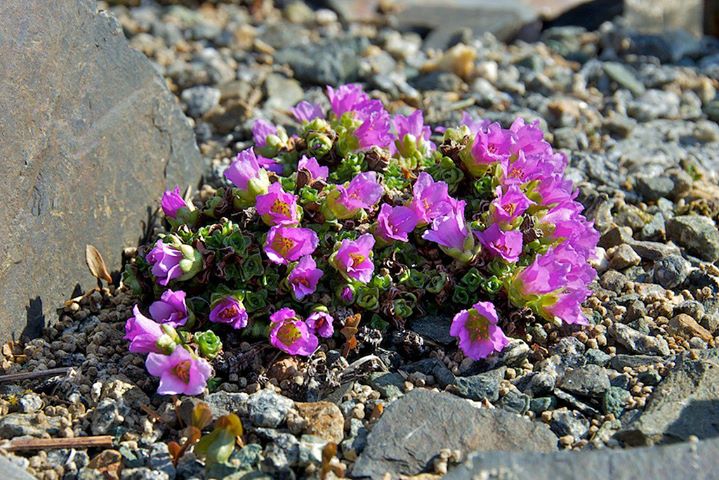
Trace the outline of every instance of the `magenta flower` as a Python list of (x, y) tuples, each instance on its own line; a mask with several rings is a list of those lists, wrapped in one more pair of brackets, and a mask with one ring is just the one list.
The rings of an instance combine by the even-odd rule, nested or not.
[(478, 131), (473, 144), (471, 158), (466, 158), (465, 165), (472, 175), (478, 176), (484, 173), (486, 166), (494, 163), (505, 164), (509, 158), (511, 145), (511, 136), (510, 132), (505, 130), (497, 123), (492, 123), (487, 127)]
[(591, 292), (586, 287), (597, 276), (595, 271), (588, 263), (585, 257), (567, 243), (563, 243), (558, 246), (550, 249), (545, 253), (537, 256), (532, 264), (515, 274), (508, 286), (508, 294), (511, 302), (520, 307), (527, 306), (549, 321), (558, 318), (569, 324), (588, 324), (581, 310), (581, 304)]
[(522, 252), (523, 242), (523, 236), (521, 232), (516, 230), (502, 231), (496, 223), (493, 223), (485, 230), (481, 232), (475, 232), (481, 243), (490, 253), (492, 256), (499, 257), (507, 262), (512, 263), (517, 262)]
[(372, 249), (375, 243), (374, 237), (370, 234), (365, 234), (354, 240), (344, 239), (336, 252), (332, 254), (329, 261), (347, 280), (366, 283), (371, 280), (374, 270), (374, 264), (372, 260)]
[(309, 173), (310, 177), (310, 182), (317, 180), (326, 180), (329, 174), (329, 168), (325, 166), (320, 166), (316, 158), (314, 157), (308, 157), (303, 155), (298, 164), (298, 170), (303, 170)]
[(163, 286), (167, 286), (170, 281), (180, 277), (184, 273), (179, 263), (183, 260), (183, 255), (180, 250), (170, 245), (165, 244), (162, 240), (157, 240), (154, 248), (147, 254), (145, 258), (148, 263), (152, 265), (151, 272), (155, 276), (157, 283)]
[(270, 135), (277, 135), (277, 127), (266, 121), (262, 119), (259, 119), (254, 122), (252, 129), (253, 139), (256, 147), (260, 148), (266, 146), (267, 142), (267, 137)]
[(357, 84), (348, 84), (341, 86), (336, 90), (329, 86), (327, 88), (327, 95), (330, 101), (331, 108), (336, 117), (338, 118), (348, 111), (356, 110), (359, 105), (369, 100), (369, 98), (363, 91), (361, 85)]
[(358, 109), (355, 113), (356, 119), (362, 123), (354, 132), (354, 135), (357, 139), (361, 149), (368, 149), (374, 146), (382, 148), (387, 148), (392, 144), (394, 137), (391, 132), (391, 119), (389, 114), (384, 108), (381, 101), (377, 100), (369, 100), (359, 105)]
[(209, 320), (214, 323), (228, 324), (235, 329), (241, 329), (247, 326), (248, 322), (248, 315), (243, 303), (233, 296), (227, 296), (214, 305), (209, 316)]
[(267, 171), (271, 171), (279, 175), (283, 173), (284, 169), (282, 164), (280, 164), (277, 160), (273, 158), (269, 158), (259, 155), (258, 154), (257, 158), (259, 165)]
[(318, 347), (318, 339), (315, 334), (311, 332), (307, 324), (296, 314), (294, 310), (285, 307), (279, 310), (269, 317), (273, 325), (269, 336), (271, 344), (277, 348), (291, 355), (295, 355), (310, 356)]
[(470, 310), (462, 310), (454, 316), (450, 329), (450, 334), (458, 338), (459, 346), (467, 357), (477, 360), (485, 358), (495, 351), (500, 351), (510, 342), (498, 325), (498, 317), (494, 305), (490, 302), (477, 302)]
[(367, 209), (373, 206), (379, 201), (383, 194), (384, 190), (377, 180), (375, 171), (359, 173), (346, 186), (339, 185), (330, 193), (326, 199), (326, 217), (331, 218), (346, 219), (354, 217), (363, 209)]
[(270, 226), (280, 225), (285, 226), (293, 226), (299, 224), (299, 215), (297, 203), (297, 196), (293, 194), (285, 192), (282, 187), (281, 183), (277, 182), (270, 185), (267, 194), (256, 196), (256, 206), (257, 212), (265, 223)]
[(282, 264), (286, 264), (291, 261), (295, 261), (306, 255), (311, 255), (317, 247), (319, 239), (316, 233), (312, 229), (280, 226), (272, 226), (269, 231), (264, 246), (264, 250), (270, 260), (275, 263)]
[(540, 195), (542, 205), (548, 207), (556, 206), (557, 204), (574, 201), (578, 194), (578, 190), (574, 190), (573, 181), (564, 178), (561, 174), (554, 174), (541, 180), (536, 187), (536, 192)]
[(418, 224), (423, 225), (431, 222), (435, 219), (445, 215), (452, 211), (452, 200), (448, 193), (448, 185), (443, 181), (435, 182), (431, 176), (425, 172), (421, 172), (418, 176), (413, 187), (413, 197), (409, 206), (414, 210), (418, 217)]
[(292, 110), (293, 115), (298, 122), (309, 122), (316, 118), (324, 118), (324, 114), (320, 106), (306, 101), (300, 101)]
[(170, 218), (175, 219), (178, 213), (181, 208), (188, 208), (188, 206), (181, 194), (179, 186), (175, 186), (174, 190), (169, 190), (164, 192), (161, 202), (161, 206), (165, 216)]
[(408, 116), (399, 115), (395, 115), (393, 119), (393, 123), (397, 138), (397, 140), (390, 145), (390, 153), (393, 155), (398, 152), (405, 156), (409, 156), (413, 151), (417, 151), (422, 154), (427, 154), (437, 147), (430, 141), (431, 131), (430, 127), (423, 124), (423, 114), (421, 110), (416, 110)]
[(333, 336), (334, 330), (333, 321), (334, 323), (334, 318), (329, 313), (322, 311), (315, 311), (307, 318), (306, 322), (309, 329), (325, 339)]
[(529, 206), (534, 204), (522, 191), (517, 185), (510, 185), (504, 191), (501, 186), (497, 187), (496, 192), (497, 198), (491, 204), (490, 211), (494, 221), (503, 224), (511, 223), (515, 219), (523, 214)]
[(257, 157), (252, 148), (239, 152), (236, 158), (224, 172), (224, 176), (239, 189), (239, 196), (246, 206), (252, 205), (258, 195), (266, 193), (270, 184), (266, 169), (261, 167)]
[(316, 268), (316, 261), (309, 255), (301, 258), (297, 265), (291, 271), (288, 276), (288, 282), (292, 290), (293, 297), (298, 301), (302, 300), (305, 296), (310, 295), (315, 292), (318, 283), (323, 274), (323, 270)]
[(580, 203), (572, 201), (568, 201), (557, 205), (548, 211), (540, 220), (539, 226), (545, 233), (548, 238), (552, 239), (557, 243), (562, 242), (570, 244), (583, 258), (587, 259), (591, 258), (594, 254), (599, 237), (599, 233), (593, 228), (593, 224), (585, 219), (580, 213), (583, 207)]
[(406, 242), (408, 241), (408, 234), (413, 231), (418, 222), (418, 217), (414, 210), (408, 207), (402, 206), (393, 207), (386, 203), (381, 206), (377, 219), (377, 225), (375, 231), (375, 235), (379, 238), (387, 242), (391, 242), (395, 240)]
[(130, 341), (129, 351), (135, 353), (149, 353), (154, 352), (159, 353), (161, 350), (157, 343), (164, 334), (160, 324), (142, 315), (136, 304), (133, 309), (134, 316), (129, 318), (126, 323), (125, 328), (126, 335), (124, 339)]
[(427, 230), (422, 236), (423, 239), (437, 243), (442, 250), (448, 255), (461, 262), (465, 263), (473, 259), (476, 253), (474, 249), (475, 245), (473, 236), (466, 224), (464, 213), (465, 201), (457, 201), (451, 212), (434, 220), (431, 229)]
[(339, 294), (341, 301), (348, 305), (352, 303), (354, 299), (355, 292), (352, 286), (346, 285), (341, 288), (341, 290)]
[(487, 129), (491, 123), (489, 120), (484, 120), (480, 119), (476, 120), (467, 112), (465, 110), (462, 114), (461, 124), (466, 126), (470, 132), (472, 136), (476, 135), (480, 131)]
[(175, 328), (183, 326), (188, 322), (188, 311), (185, 300), (187, 294), (183, 291), (173, 291), (169, 289), (162, 293), (160, 300), (153, 302), (149, 308), (150, 314), (154, 320), (160, 323), (167, 323)]
[(212, 373), (212, 368), (206, 360), (194, 357), (189, 351), (182, 347), (177, 347), (169, 356), (151, 352), (146, 359), (146, 369), (152, 375), (161, 379), (157, 391), (161, 395), (199, 395), (205, 389), (207, 381)]
[(551, 146), (544, 139), (544, 134), (539, 125), (539, 121), (536, 120), (530, 124), (526, 124), (522, 118), (517, 118), (510, 127), (510, 131), (513, 137), (513, 143), (511, 148), (511, 152), (516, 155), (521, 151), (525, 156), (544, 156), (551, 155)]

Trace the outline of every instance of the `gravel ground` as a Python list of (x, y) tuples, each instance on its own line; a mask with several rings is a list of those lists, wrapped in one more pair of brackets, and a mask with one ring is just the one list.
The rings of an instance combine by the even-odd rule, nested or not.
[[(550, 142), (570, 155), (570, 176), (581, 189), (580, 198), (602, 235), (596, 266), (600, 276), (586, 305), (590, 328), (559, 326), (519, 315), (511, 344), (500, 354), (478, 363), (464, 358), (448, 336), (449, 318), (417, 318), (405, 330), (380, 337), (368, 329), (360, 333), (367, 348), (346, 361), (329, 341), (310, 361), (279, 357), (270, 364), (262, 363), (261, 345), (237, 344), (220, 369), (221, 383), (202, 398), (216, 415), (238, 412), (245, 426), (244, 447), (233, 454), (231, 464), (208, 473), (213, 477), (254, 478), (320, 477), (362, 476), (442, 474), (475, 450), (549, 451), (628, 447), (719, 436), (719, 352), (715, 348), (719, 333), (719, 189), (716, 176), (719, 171), (719, 42), (680, 36), (635, 35), (618, 21), (590, 33), (574, 26), (545, 30), (540, 42), (504, 44), (489, 36), (463, 38), (448, 50), (423, 50), (422, 37), (380, 25), (341, 24), (332, 10), (312, 10), (298, 2), (277, 10), (255, 1), (256, 8), (208, 3), (193, 11), (182, 6), (111, 7), (133, 46), (151, 59), (194, 122), (199, 146), (212, 165), (199, 196), (218, 186), (231, 156), (248, 145), (252, 120), (262, 118), (294, 128), (287, 109), (302, 99), (318, 101), (322, 85), (359, 81), (397, 113), (422, 106), (433, 125), (458, 123), (462, 112), (507, 123), (517, 116), (541, 121)], [(112, 449), (63, 449), (8, 455), (10, 460), (36, 477), (50, 480), (83, 478), (172, 479), (206, 478), (204, 466), (189, 452), (174, 466), (166, 442), (180, 440), (176, 407), (195, 400), (155, 396), (155, 380), (146, 375), (141, 356), (128, 353), (123, 328), (135, 301), (128, 292), (109, 288), (66, 302), (59, 323), (49, 327), (41, 339), (3, 346), (1, 369), (7, 374), (73, 366), (67, 375), (0, 384), (0, 438), (112, 435), (116, 443)], [(337, 444), (332, 461), (322, 458)]]

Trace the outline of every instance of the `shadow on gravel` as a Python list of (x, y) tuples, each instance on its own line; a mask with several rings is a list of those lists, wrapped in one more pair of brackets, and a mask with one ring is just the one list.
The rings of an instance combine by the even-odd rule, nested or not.
[(46, 320), (43, 310), (43, 303), (41, 298), (38, 296), (33, 299), (31, 299), (26, 307), (26, 325), (21, 334), (21, 338), (30, 339), (39, 337), (44, 329)]

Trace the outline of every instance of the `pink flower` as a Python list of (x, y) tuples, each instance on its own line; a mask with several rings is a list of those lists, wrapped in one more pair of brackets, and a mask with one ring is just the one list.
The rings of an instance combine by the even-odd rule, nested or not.
[(507, 262), (512, 263), (517, 262), (522, 252), (523, 242), (523, 236), (521, 232), (516, 230), (502, 231), (496, 223), (492, 223), (487, 229), (482, 232), (475, 232), (481, 243), (493, 256), (501, 258)]
[(182, 208), (188, 208), (188, 206), (181, 194), (179, 187), (175, 186), (174, 190), (169, 190), (164, 192), (161, 202), (161, 206), (165, 216), (170, 218), (175, 219), (179, 210)]
[(379, 201), (383, 194), (384, 190), (377, 180), (375, 171), (359, 173), (346, 186), (342, 185), (338, 185), (334, 191), (326, 198), (326, 206), (329, 210), (330, 217), (334, 216), (335, 218), (346, 219), (354, 217), (363, 209), (367, 209), (373, 206)]
[(457, 201), (451, 212), (434, 220), (431, 229), (427, 230), (422, 236), (423, 239), (437, 243), (446, 254), (461, 262), (465, 263), (474, 258), (475, 254), (474, 247), (474, 238), (467, 226), (464, 216), (465, 201)]
[(472, 175), (477, 176), (482, 174), (485, 170), (487, 165), (495, 163), (505, 164), (509, 157), (511, 144), (511, 133), (505, 130), (497, 123), (493, 123), (488, 126), (478, 131), (476, 135), (472, 149), (472, 158), (465, 162), (465, 165)]
[(374, 270), (374, 265), (372, 259), (372, 249), (375, 242), (374, 237), (370, 234), (364, 234), (354, 241), (347, 239), (343, 240), (339, 248), (330, 258), (330, 263), (348, 280), (366, 283), (371, 280)]
[(413, 187), (413, 197), (409, 206), (414, 210), (418, 217), (419, 224), (423, 225), (431, 222), (435, 219), (445, 215), (452, 211), (452, 200), (448, 193), (448, 187), (446, 183), (441, 181), (435, 182), (431, 176), (425, 172), (421, 172), (418, 176)]
[(246, 327), (248, 323), (248, 314), (243, 304), (236, 298), (232, 296), (227, 296), (215, 304), (210, 313), (209, 320), (214, 323), (228, 324), (235, 329), (240, 329)]
[(203, 359), (194, 357), (189, 351), (182, 347), (177, 347), (169, 356), (151, 352), (146, 359), (146, 369), (151, 375), (161, 378), (157, 392), (164, 395), (199, 395), (205, 389), (207, 381), (212, 373), (212, 369), (208, 362)]
[(297, 265), (294, 267), (288, 276), (288, 282), (290, 285), (294, 298), (298, 301), (302, 300), (305, 296), (310, 295), (315, 292), (318, 283), (323, 274), (323, 270), (316, 268), (316, 261), (309, 255), (301, 258)]
[(459, 346), (467, 357), (477, 360), (485, 358), (495, 351), (500, 351), (510, 342), (498, 325), (498, 317), (494, 305), (489, 302), (477, 302), (470, 310), (462, 310), (454, 316), (450, 329), (450, 334), (458, 338)]
[(504, 192), (502, 187), (498, 186), (496, 190), (497, 197), (491, 204), (491, 214), (495, 222), (505, 224), (510, 223), (516, 218), (520, 216), (526, 211), (529, 206), (534, 204), (522, 191), (517, 185), (509, 185)]
[(311, 356), (318, 347), (318, 339), (310, 330), (305, 322), (290, 308), (282, 308), (269, 317), (273, 325), (269, 336), (271, 344), (277, 348), (291, 355)]
[(155, 246), (145, 257), (146, 261), (152, 266), (151, 271), (160, 285), (167, 286), (169, 282), (183, 275), (183, 272), (180, 266), (180, 261), (184, 259), (181, 251), (170, 245), (165, 244), (162, 240), (157, 240)]
[(395, 240), (406, 242), (408, 241), (408, 234), (413, 231), (417, 224), (418, 218), (414, 210), (408, 207), (402, 206), (392, 207), (386, 203), (381, 206), (377, 219), (377, 226), (374, 234), (379, 238), (387, 242)]
[(160, 324), (142, 315), (136, 304), (133, 309), (134, 316), (129, 318), (126, 323), (125, 328), (126, 335), (124, 339), (130, 341), (129, 351), (135, 353), (149, 353), (154, 352), (158, 353), (161, 351), (158, 345), (158, 340), (162, 337), (164, 333)]
[(517, 118), (512, 124), (509, 129), (513, 137), (513, 143), (511, 148), (511, 152), (516, 155), (521, 151), (528, 156), (542, 156), (551, 155), (551, 147), (544, 139), (544, 134), (539, 125), (539, 121), (536, 120), (530, 124), (526, 124), (523, 118)]
[(166, 323), (176, 328), (185, 325), (188, 319), (188, 312), (185, 300), (187, 294), (183, 291), (174, 292), (170, 288), (162, 293), (160, 300), (153, 302), (149, 308), (150, 314), (154, 320), (160, 323)]
[(572, 246), (576, 252), (586, 259), (591, 258), (594, 254), (599, 237), (599, 233), (593, 228), (593, 224), (585, 219), (580, 213), (583, 207), (579, 202), (568, 201), (557, 205), (550, 209), (545, 215), (540, 218), (539, 227), (545, 232), (545, 236), (558, 242), (566, 243)]
[(356, 119), (362, 123), (354, 132), (354, 136), (357, 138), (361, 149), (368, 149), (374, 146), (382, 148), (387, 148), (392, 144), (394, 137), (391, 133), (390, 116), (383, 106), (381, 101), (377, 100), (368, 100), (360, 105), (358, 109), (355, 113)]
[(362, 91), (362, 87), (358, 84), (348, 84), (341, 86), (336, 90), (329, 86), (327, 88), (327, 95), (330, 101), (331, 108), (336, 117), (338, 118), (348, 111), (355, 110), (357, 106), (366, 101), (370, 98)]
[(225, 171), (223, 175), (239, 189), (239, 196), (245, 203), (248, 206), (254, 203), (256, 197), (267, 192), (270, 184), (266, 169), (261, 167), (257, 157), (252, 148), (239, 152), (237, 157)]
[(303, 155), (298, 164), (298, 170), (303, 170), (309, 173), (311, 181), (320, 180), (326, 180), (329, 174), (329, 169), (325, 166), (320, 166), (316, 158), (314, 157), (308, 157)]
[(354, 301), (354, 297), (355, 293), (353, 288), (349, 285), (344, 285), (346, 286), (342, 287), (339, 295), (342, 302), (349, 305)]
[(307, 318), (306, 322), (310, 330), (324, 338), (332, 337), (334, 330), (333, 324), (334, 320), (332, 316), (328, 313), (323, 311), (315, 311)]
[(430, 141), (431, 131), (430, 127), (423, 124), (423, 114), (421, 110), (416, 110), (408, 116), (399, 115), (395, 115), (393, 119), (394, 127), (397, 135), (397, 140), (390, 145), (390, 153), (393, 155), (399, 151), (401, 154), (406, 155), (412, 152), (406, 151), (408, 145), (423, 154), (427, 154), (437, 147)]
[(320, 106), (306, 101), (300, 101), (292, 110), (293, 115), (298, 122), (309, 122), (316, 118), (324, 118), (324, 114)]
[(256, 147), (260, 148), (266, 146), (267, 142), (267, 137), (270, 135), (277, 135), (277, 127), (266, 121), (261, 119), (259, 119), (254, 122), (252, 129), (253, 139)]
[(311, 255), (317, 247), (319, 239), (316, 233), (312, 229), (280, 226), (272, 226), (269, 231), (264, 246), (264, 250), (270, 260), (275, 263), (282, 264), (286, 264), (291, 261), (295, 261), (306, 255)]
[(489, 120), (484, 120), (480, 119), (476, 120), (467, 112), (465, 110), (462, 114), (461, 124), (467, 126), (467, 127), (472, 135), (476, 135), (480, 130), (486, 130), (491, 123)]
[(297, 204), (297, 196), (284, 191), (281, 184), (278, 182), (270, 185), (267, 194), (256, 196), (256, 206), (257, 212), (265, 223), (270, 226), (278, 225), (287, 226), (297, 225), (299, 222), (299, 216)]
[(283, 173), (284, 169), (282, 164), (280, 164), (277, 160), (273, 158), (269, 158), (262, 156), (257, 156), (258, 162), (260, 166), (266, 170), (271, 171), (279, 175)]

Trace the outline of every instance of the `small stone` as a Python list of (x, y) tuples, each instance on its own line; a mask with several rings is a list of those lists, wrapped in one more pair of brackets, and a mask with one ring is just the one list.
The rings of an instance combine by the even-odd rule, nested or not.
[(522, 393), (515, 389), (511, 389), (497, 402), (497, 406), (505, 410), (522, 415), (526, 413), (529, 409), (531, 400), (529, 396)]
[(617, 83), (620, 87), (625, 88), (630, 91), (636, 96), (642, 95), (646, 91), (644, 84), (640, 81), (637, 78), (633, 72), (629, 70), (629, 68), (622, 64), (617, 62), (605, 62), (603, 65), (603, 69), (606, 75), (613, 81)]
[(302, 435), (299, 444), (299, 457), (297, 462), (299, 466), (306, 466), (311, 464), (318, 465), (322, 463), (322, 453), (324, 448), (328, 443), (326, 439), (312, 435)]
[(619, 293), (623, 291), (625, 286), (630, 280), (624, 275), (622, 273), (615, 270), (609, 270), (600, 277), (599, 282), (602, 287), (606, 289), (614, 292)]
[(181, 95), (182, 100), (187, 104), (187, 111), (189, 115), (195, 118), (201, 117), (206, 113), (219, 104), (221, 95), (220, 91), (216, 88), (205, 86), (196, 86), (184, 90)]
[(168, 474), (162, 471), (153, 470), (153, 469), (145, 467), (140, 467), (136, 468), (123, 468), (120, 478), (122, 480), (170, 480)]
[(713, 221), (709, 218), (697, 215), (689, 215), (685, 216), (676, 216), (667, 222), (667, 234), (670, 240), (685, 248), (692, 254), (706, 261), (713, 262), (719, 260), (719, 232)]
[(367, 382), (385, 398), (390, 399), (394, 399), (402, 396), (402, 391), (405, 379), (402, 375), (396, 372), (378, 372), (370, 375)]
[(410, 328), (427, 340), (432, 341), (444, 346), (451, 345), (456, 339), (449, 334), (451, 322), (451, 318), (444, 316), (424, 316), (412, 321)]
[(621, 345), (633, 352), (641, 354), (660, 355), (668, 355), (671, 353), (667, 341), (660, 337), (656, 337), (644, 334), (626, 325), (615, 323), (609, 329), (609, 334), (613, 336)]
[(545, 411), (552, 410), (556, 407), (557, 401), (555, 397), (537, 397), (530, 400), (529, 410), (537, 414), (540, 414)]
[(608, 364), (612, 357), (608, 354), (598, 349), (591, 348), (586, 351), (587, 363), (597, 365), (603, 367)]
[(114, 427), (122, 423), (123, 419), (120, 411), (125, 402), (109, 398), (105, 398), (98, 403), (94, 410), (92, 418), (91, 430), (94, 435), (104, 435), (112, 432)]
[(564, 374), (558, 382), (557, 386), (571, 393), (587, 397), (597, 397), (601, 395), (610, 388), (610, 383), (605, 368), (595, 365), (590, 364), (583, 367), (569, 370)]
[(43, 401), (41, 397), (37, 394), (32, 392), (22, 396), (18, 402), (19, 411), (22, 413), (34, 413), (42, 409), (43, 405)]
[(435, 358), (428, 358), (403, 366), (401, 369), (408, 373), (419, 372), (425, 375), (432, 375), (440, 386), (443, 388), (454, 383), (455, 383), (455, 376), (441, 361)]
[(367, 443), (368, 431), (361, 421), (354, 418), (350, 420), (350, 427), (348, 437), (340, 444), (344, 457), (349, 460), (355, 461), (365, 448)]
[(293, 406), (293, 401), (272, 391), (266, 389), (250, 395), (247, 401), (248, 412), (248, 416), (253, 425), (263, 427), (276, 428), (284, 421), (289, 411)]
[(500, 368), (487, 372), (466, 377), (457, 377), (454, 386), (458, 395), (472, 400), (479, 401), (486, 399), (490, 402), (494, 402), (498, 400), (500, 383), (504, 378), (506, 367), (500, 367)]
[(304, 91), (298, 81), (279, 74), (270, 74), (265, 82), (265, 87), (268, 99), (265, 103), (265, 108), (269, 110), (275, 110), (286, 111), (292, 108), (296, 104), (304, 98)]
[(555, 388), (556, 380), (556, 375), (541, 371), (531, 373), (528, 381), (522, 390), (526, 393), (532, 396), (538, 396), (551, 394)]
[(679, 255), (671, 255), (656, 261), (654, 268), (654, 280), (664, 288), (676, 288), (684, 282), (689, 274), (690, 264)]
[(205, 401), (209, 406), (214, 418), (216, 418), (233, 413), (241, 417), (248, 417), (248, 403), (249, 395), (243, 392), (237, 393), (219, 391), (210, 394), (205, 397)]
[(673, 334), (688, 340), (694, 337), (700, 338), (707, 343), (713, 339), (713, 335), (698, 323), (689, 315), (681, 313), (681, 314), (674, 316), (669, 322), (667, 326), (668, 331)]
[(680, 255), (680, 250), (676, 245), (650, 241), (632, 241), (630, 244), (634, 251), (642, 258), (647, 260), (654, 261), (664, 258), (670, 255)]
[(322, 401), (311, 403), (296, 403), (295, 407), (299, 413), (306, 421), (305, 433), (317, 436), (327, 441), (338, 444), (344, 439), (344, 418), (341, 411), (334, 403)]
[(588, 432), (590, 424), (588, 420), (581, 413), (572, 411), (566, 408), (561, 408), (553, 411), (550, 423), (550, 427), (554, 433), (559, 436), (570, 435), (577, 439), (581, 438)]
[(612, 256), (609, 263), (609, 267), (618, 270), (622, 270), (629, 267), (641, 264), (641, 258), (628, 244), (624, 244), (617, 247)]
[(167, 444), (159, 442), (151, 445), (149, 455), (149, 466), (152, 470), (157, 471), (164, 472), (170, 480), (174, 479), (176, 475), (176, 468), (172, 460)]
[(660, 176), (641, 176), (636, 178), (636, 188), (639, 194), (647, 201), (655, 201), (662, 197), (669, 198), (676, 188), (671, 178)]
[(602, 401), (602, 408), (604, 413), (611, 413), (618, 417), (622, 414), (627, 403), (631, 397), (631, 393), (621, 387), (611, 386), (604, 394)]

